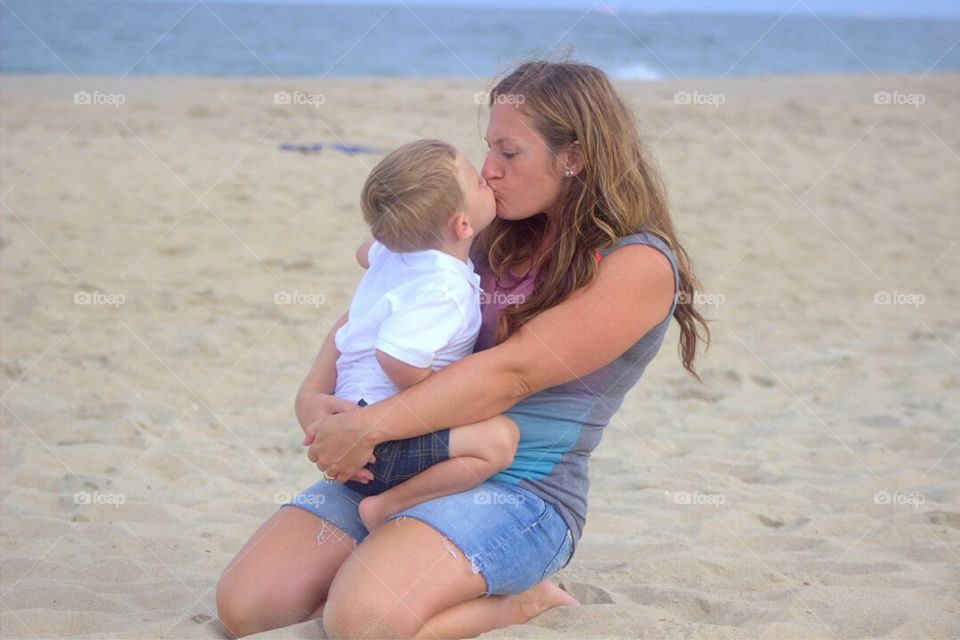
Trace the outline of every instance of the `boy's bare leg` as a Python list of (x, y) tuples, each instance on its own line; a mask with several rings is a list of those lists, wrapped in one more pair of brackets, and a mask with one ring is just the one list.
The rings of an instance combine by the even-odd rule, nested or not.
[(515, 423), (505, 416), (498, 416), (480, 422), (451, 429), (449, 437), (449, 459), (434, 465), (404, 482), (378, 495), (364, 498), (359, 504), (359, 515), (370, 532), (384, 522), (387, 517), (416, 504), (435, 498), (468, 490), (480, 484), (499, 471), (509, 466), (516, 451), (519, 433)]

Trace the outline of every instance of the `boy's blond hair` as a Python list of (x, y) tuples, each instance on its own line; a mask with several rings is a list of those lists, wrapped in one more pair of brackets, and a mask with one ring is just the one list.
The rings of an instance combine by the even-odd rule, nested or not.
[(456, 213), (464, 208), (464, 195), (457, 180), (456, 149), (444, 141), (424, 139), (405, 144), (388, 155), (376, 165), (367, 178), (361, 193), (361, 208), (374, 238), (395, 253), (418, 251), (436, 247), (440, 240), (442, 226)]

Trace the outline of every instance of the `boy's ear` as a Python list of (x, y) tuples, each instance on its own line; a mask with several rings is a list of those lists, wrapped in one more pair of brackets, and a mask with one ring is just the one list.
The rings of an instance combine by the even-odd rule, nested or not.
[(473, 237), (475, 232), (467, 216), (463, 212), (459, 212), (450, 218), (448, 225), (452, 235), (458, 241)]

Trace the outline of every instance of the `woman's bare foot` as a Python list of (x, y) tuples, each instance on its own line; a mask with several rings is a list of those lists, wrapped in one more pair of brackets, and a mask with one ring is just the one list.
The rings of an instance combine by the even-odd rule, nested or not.
[(358, 504), (359, 515), (366, 528), (371, 532), (382, 524), (393, 513), (389, 510), (385, 500), (383, 494), (363, 498)]
[(532, 619), (548, 610), (558, 606), (580, 606), (579, 602), (570, 594), (546, 579), (522, 593), (509, 596), (526, 620)]
[(580, 604), (574, 597), (548, 580), (544, 580), (522, 593), (506, 596), (497, 596), (469, 600), (437, 614), (424, 625), (415, 637), (427, 639), (448, 638), (474, 638), (487, 631), (525, 623), (550, 609), (560, 606), (579, 606)]

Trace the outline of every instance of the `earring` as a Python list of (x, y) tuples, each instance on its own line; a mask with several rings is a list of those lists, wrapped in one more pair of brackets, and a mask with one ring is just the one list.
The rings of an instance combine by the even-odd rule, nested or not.
[(567, 177), (572, 177), (574, 174), (573, 170), (569, 169), (567, 169), (564, 175)]

